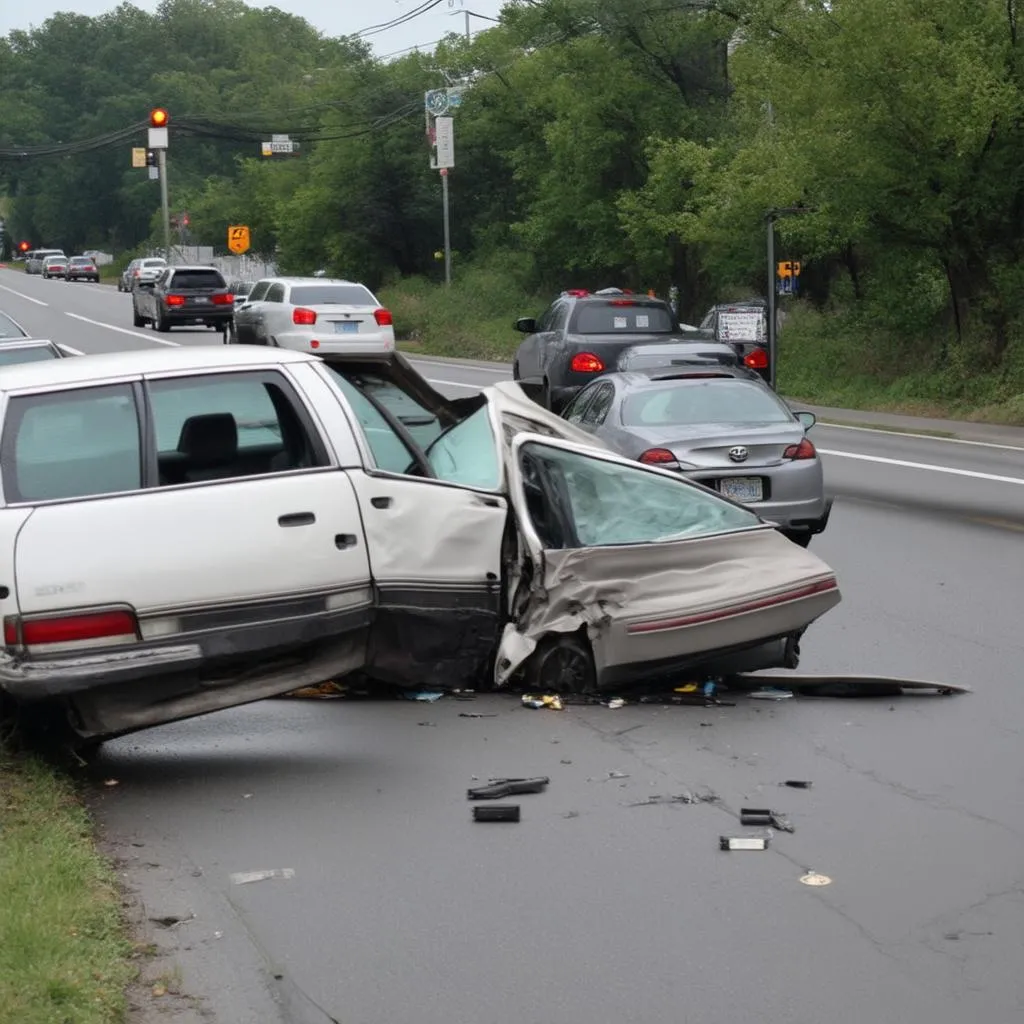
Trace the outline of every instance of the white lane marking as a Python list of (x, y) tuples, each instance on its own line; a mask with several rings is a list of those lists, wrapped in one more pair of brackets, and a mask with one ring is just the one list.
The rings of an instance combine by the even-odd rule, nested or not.
[(939, 437), (932, 435), (908, 432), (897, 429), (888, 430), (827, 422), (819, 419), (818, 426), (827, 429), (851, 430), (876, 434), (919, 439), (944, 443), (948, 443), (1024, 452), (1024, 445), (1014, 445), (955, 438)]
[(953, 468), (870, 455), (818, 448), (818, 453), (827, 455), (905, 468), (924, 470), (975, 479), (979, 479), (994, 482), (1014, 484), (1024, 486), (1024, 478), (1012, 477), (974, 471)]
[(85, 356), (84, 352), (71, 346), (61, 343), (57, 343), (59, 348), (66, 352), (68, 352), (75, 356)]
[(168, 339), (160, 338), (150, 334), (144, 334), (138, 331), (124, 328), (99, 321), (75, 313), (65, 312), (67, 316), (105, 329), (140, 338), (147, 341), (175, 347), (180, 347), (180, 343), (175, 342)]
[(499, 369), (470, 362), (441, 362), (415, 356), (405, 351), (406, 358), (415, 364), (423, 364), (436, 367), (461, 369), (467, 369), (476, 372), (495, 374), (511, 378), (511, 364), (505, 369)]
[(48, 307), (49, 303), (38, 299), (6, 286), (0, 285), (0, 289), (15, 295), (23, 299), (44, 307)]
[(428, 382), (448, 386), (469, 390), (476, 392), (481, 390), (481, 386), (476, 384), (468, 384), (464, 382), (460, 382), (445, 380), (431, 378), (427, 378)]

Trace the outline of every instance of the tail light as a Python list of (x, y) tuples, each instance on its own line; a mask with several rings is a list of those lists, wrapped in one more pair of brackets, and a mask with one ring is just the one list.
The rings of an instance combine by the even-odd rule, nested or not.
[(783, 458), (794, 460), (805, 460), (815, 458), (817, 454), (815, 447), (809, 439), (805, 438), (799, 442), (799, 444), (790, 446), (785, 449), (783, 453)]
[(128, 611), (117, 610), (104, 612), (57, 616), (24, 620), (17, 616), (7, 616), (4, 621), (4, 639), (7, 646), (41, 647), (51, 645), (68, 645), (88, 646), (95, 645), (97, 641), (128, 643), (138, 639), (138, 625), (135, 615)]
[(378, 326), (391, 326), (393, 323), (392, 313), (387, 309), (379, 308), (374, 310), (374, 318)]
[(140, 271), (136, 269), (133, 273), (133, 277), (134, 277), (138, 278), (140, 275)]
[(629, 307), (637, 305), (636, 301), (625, 299), (619, 299), (615, 300), (610, 300), (608, 304), (614, 307)]
[(292, 319), (294, 324), (304, 326), (311, 326), (315, 325), (317, 318), (316, 312), (310, 309), (300, 307), (293, 310)]
[(185, 296), (173, 294), (165, 296), (164, 303), (169, 307), (174, 307), (183, 306), (186, 300)]
[(218, 305), (233, 305), (234, 301), (234, 295), (230, 293), (222, 293), (220, 294), (214, 294), (212, 297), (213, 304)]
[(585, 289), (569, 289), (564, 294), (570, 297), (585, 297), (589, 295), (589, 291)]
[(642, 453), (638, 461), (646, 465), (656, 466), (661, 468), (674, 469), (679, 469), (679, 463), (675, 456), (670, 450), (663, 448), (652, 448)]
[(601, 359), (595, 354), (587, 352), (582, 352), (575, 355), (571, 362), (570, 367), (573, 372), (588, 373), (599, 373), (605, 370), (605, 365)]
[(769, 362), (767, 353), (764, 348), (757, 347), (743, 358), (744, 364), (747, 368), (758, 370), (768, 368)]

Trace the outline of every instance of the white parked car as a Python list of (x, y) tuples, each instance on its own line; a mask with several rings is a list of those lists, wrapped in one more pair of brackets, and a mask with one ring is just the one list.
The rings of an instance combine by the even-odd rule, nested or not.
[(0, 610), (4, 631), (0, 685), (15, 701), (59, 704), (81, 738), (103, 738), (260, 699), (354, 673), (405, 686), (476, 686), (520, 680), (545, 692), (592, 691), (649, 675), (683, 670), (716, 673), (795, 665), (796, 642), (808, 625), (840, 600), (835, 574), (817, 556), (792, 544), (749, 510), (675, 474), (619, 457), (531, 401), (511, 382), (457, 402), (442, 397), (401, 357), (323, 360), (302, 353), (237, 346), (197, 346), (88, 356), (5, 368), (0, 375)]
[(368, 288), (359, 283), (323, 278), (281, 278), (261, 279), (252, 288), (245, 302), (235, 308), (233, 341), (244, 344), (262, 344), (318, 354), (345, 353), (357, 346), (360, 352), (373, 351), (387, 353), (396, 349), (392, 315)]

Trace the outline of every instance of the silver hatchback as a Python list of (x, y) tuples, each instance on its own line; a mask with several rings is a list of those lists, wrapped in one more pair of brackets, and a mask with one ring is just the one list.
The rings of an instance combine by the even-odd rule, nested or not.
[(822, 465), (814, 445), (806, 434), (816, 420), (811, 412), (794, 413), (770, 388), (740, 367), (712, 369), (666, 369), (609, 374), (587, 386), (562, 413), (564, 419), (597, 437), (614, 450), (645, 464), (676, 470), (774, 522), (788, 538), (803, 546), (827, 527), (832, 502), (825, 495)]

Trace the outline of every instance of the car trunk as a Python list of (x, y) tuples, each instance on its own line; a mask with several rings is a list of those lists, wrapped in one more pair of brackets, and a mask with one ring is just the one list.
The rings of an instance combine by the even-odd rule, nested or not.
[[(805, 434), (800, 424), (700, 424), (651, 428), (644, 429), (641, 435), (651, 448), (662, 447), (671, 450), (680, 462), (699, 468), (733, 468), (741, 470), (753, 467), (771, 467), (781, 463), (785, 449), (800, 442)], [(738, 460), (730, 457), (730, 452), (739, 446), (746, 450), (746, 457)]]
[(315, 328), (318, 332), (354, 338), (368, 334), (378, 334), (384, 325), (378, 324), (374, 316), (376, 307), (357, 305), (329, 304), (306, 305), (301, 308), (312, 310), (317, 315)]

